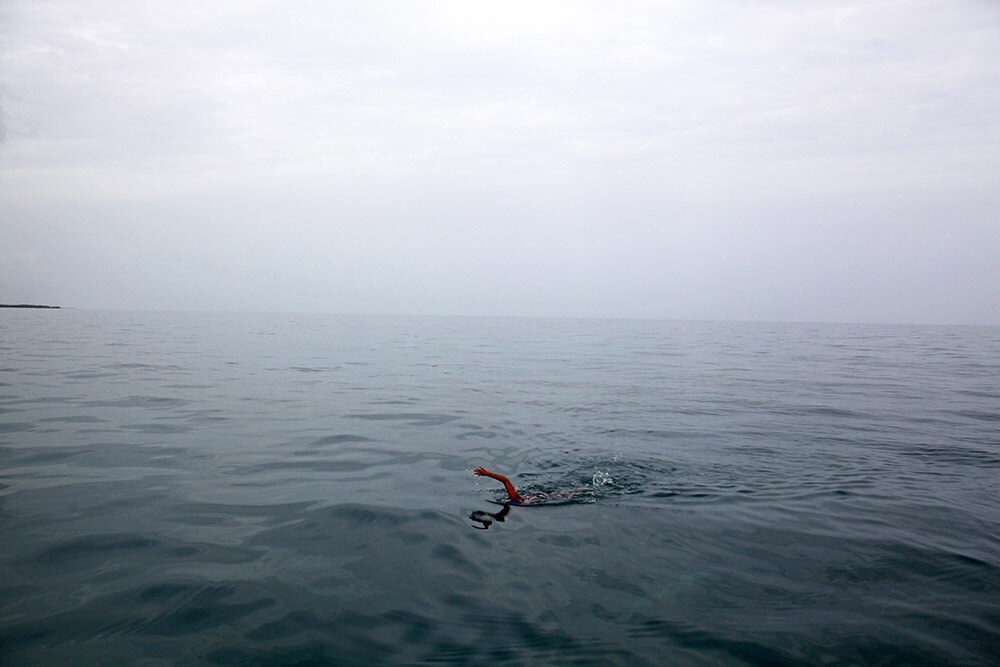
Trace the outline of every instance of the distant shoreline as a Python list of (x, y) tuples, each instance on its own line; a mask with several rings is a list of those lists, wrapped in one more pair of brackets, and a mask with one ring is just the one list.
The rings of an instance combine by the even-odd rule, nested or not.
[(46, 309), (60, 309), (61, 306), (40, 305), (28, 304), (0, 304), (0, 308), (23, 308)]

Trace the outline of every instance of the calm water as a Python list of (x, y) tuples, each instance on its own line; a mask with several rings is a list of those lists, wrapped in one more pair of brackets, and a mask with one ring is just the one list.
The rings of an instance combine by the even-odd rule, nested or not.
[[(1000, 328), (63, 311), (0, 311), (0, 663), (16, 665), (103, 664), (691, 664), (998, 664), (1000, 638)], [(477, 464), (511, 476), (520, 487), (541, 492), (590, 485), (595, 493), (566, 505), (512, 508), (504, 517), (499, 483), (470, 474)]]

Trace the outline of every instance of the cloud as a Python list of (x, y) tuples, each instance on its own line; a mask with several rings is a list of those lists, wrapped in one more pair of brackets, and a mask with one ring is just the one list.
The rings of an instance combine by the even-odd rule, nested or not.
[[(877, 0), (844, 3), (546, 2), (325, 3), (209, 2), (179, 8), (150, 2), (78, 4), (39, 0), (4, 4), (0, 45), (7, 138), (0, 151), (1, 212), (19, 231), (9, 241), (26, 245), (30, 223), (53, 229), (71, 210), (78, 226), (103, 215), (133, 222), (168, 250), (163, 263), (147, 256), (169, 286), (185, 282), (168, 275), (171, 262), (210, 269), (217, 257), (184, 248), (158, 229), (243, 249), (246, 260), (234, 258), (227, 274), (256, 285), (255, 264), (323, 296), (331, 279), (365, 275), (352, 289), (379, 293), (383, 309), (402, 308), (423, 293), (428, 310), (491, 303), (496, 308), (612, 313), (628, 292), (636, 313), (702, 313), (670, 285), (697, 285), (707, 314), (794, 313), (806, 307), (803, 293), (774, 288), (790, 275), (803, 277), (827, 238), (835, 252), (810, 284), (835, 287), (863, 265), (865, 281), (899, 282), (929, 260), (926, 243), (900, 253), (897, 235), (882, 235), (868, 254), (862, 227), (840, 235), (841, 221), (857, 218), (879, 228), (894, 220), (926, 229), (957, 227), (970, 247), (948, 255), (958, 263), (974, 255), (979, 231), (999, 206), (994, 182), (1000, 169), (1000, 11), (973, 1), (899, 3)], [(125, 276), (145, 250), (114, 242), (119, 231), (102, 238)], [(725, 281), (744, 281), (749, 297), (712, 300)], [(984, 313), (997, 299), (985, 287), (965, 290)], [(951, 282), (964, 286), (988, 280), (989, 268), (973, 262), (977, 273)], [(878, 269), (879, 256), (889, 257), (897, 273)], [(971, 204), (958, 216), (946, 212), (963, 201)], [(259, 226), (244, 241), (241, 224)], [(818, 295), (811, 317), (826, 311)], [(896, 298), (883, 289), (875, 304)]]
[(933, 179), (939, 159), (959, 150), (973, 156), (972, 173), (990, 161), (978, 138), (997, 129), (996, 21), (982, 25), (983, 11), (946, 11), (934, 3), (900, 16), (891, 3), (869, 2), (849, 6), (808, 3), (794, 10), (782, 5), (697, 9), (681, 4), (635, 4), (613, 11), (603, 5), (507, 4), (489, 10), (450, 3), (374, 5), (378, 10), (305, 3), (291, 12), (273, 5), (210, 3), (206, 9), (168, 12), (148, 4), (99, 4), (95, 13), (63, 13), (59, 2), (25, 7), (24, 32), (4, 56), (20, 101), (13, 109), (20, 129), (30, 125), (35, 145), (21, 153), (24, 162), (177, 169), (193, 171), (244, 170), (251, 181), (261, 172), (295, 182), (305, 170), (339, 179), (354, 173), (424, 175), (486, 162), (504, 169), (568, 169), (582, 159), (591, 170), (610, 171), (615, 163), (681, 173), (719, 171), (733, 177), (769, 166), (776, 176), (793, 176), (811, 161), (831, 170), (830, 186), (857, 187), (843, 172), (882, 161), (888, 178), (900, 156), (917, 178)]

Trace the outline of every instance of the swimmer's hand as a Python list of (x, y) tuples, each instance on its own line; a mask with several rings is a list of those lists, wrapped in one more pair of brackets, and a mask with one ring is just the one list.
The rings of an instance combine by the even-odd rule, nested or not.
[(502, 482), (511, 500), (520, 501), (524, 499), (516, 490), (514, 486), (506, 476), (491, 472), (480, 466), (473, 471), (475, 475), (482, 476), (487, 476)]

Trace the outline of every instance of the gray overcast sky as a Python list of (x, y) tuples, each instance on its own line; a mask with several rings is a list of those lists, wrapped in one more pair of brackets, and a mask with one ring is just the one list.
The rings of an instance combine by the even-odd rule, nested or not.
[(41, 302), (83, 307), (1000, 324), (1000, 3), (991, 0), (778, 2), (338, 2), (1, 0), (0, 5), (0, 302)]

